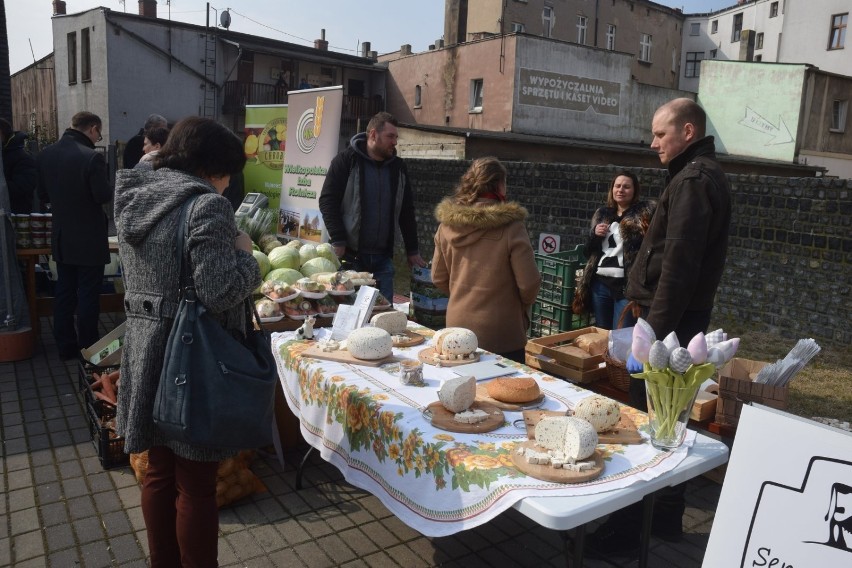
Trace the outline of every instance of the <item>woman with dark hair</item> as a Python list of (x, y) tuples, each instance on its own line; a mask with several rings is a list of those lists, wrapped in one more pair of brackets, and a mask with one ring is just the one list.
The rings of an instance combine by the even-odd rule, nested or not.
[(166, 127), (155, 126), (145, 131), (143, 141), (143, 155), (137, 164), (132, 167), (135, 169), (153, 169), (153, 161), (156, 157), (164, 144), (166, 143), (170, 130)]
[(538, 294), (541, 279), (525, 223), (528, 211), (517, 203), (506, 201), (507, 169), (494, 157), (475, 159), (451, 197), (446, 198), (436, 207), (435, 214), (440, 224), (434, 237), (435, 247), (432, 265), (432, 278), (435, 285), (450, 295), (445, 324), (471, 329), (477, 336), (480, 347), (523, 364), (527, 330), (530, 323), (530, 310)]
[(115, 214), (123, 271), (127, 325), (121, 368), (122, 375), (117, 408), (117, 432), (125, 438), (125, 451), (132, 454), (148, 450), (148, 467), (142, 487), (142, 510), (147, 530), (152, 567), (217, 567), (218, 516), (216, 486), (218, 462), (236, 453), (228, 450), (195, 446), (166, 438), (152, 421), (153, 405), (162, 368), (166, 344), (178, 303), (179, 276), (174, 255), (179, 218), (187, 200), (194, 199), (187, 214), (186, 257), (199, 299), (218, 322), (236, 337), (244, 337), (246, 322), (243, 302), (261, 282), (259, 268), (252, 255), (251, 239), (236, 227), (232, 206), (221, 194), (228, 185), (230, 176), (241, 171), (246, 161), (241, 142), (230, 130), (208, 118), (190, 117), (176, 124), (154, 162), (154, 171), (127, 169), (118, 171), (115, 195)]
[[(573, 308), (574, 313), (594, 312), (596, 326), (605, 329), (613, 329), (618, 326), (623, 312), (628, 302), (624, 294), (627, 282), (627, 275), (640, 247), (655, 207), (655, 203), (640, 200), (640, 185), (637, 176), (631, 172), (621, 171), (613, 178), (607, 197), (606, 205), (597, 209), (593, 216), (585, 251), (588, 261), (580, 284), (575, 294)], [(626, 313), (620, 323), (626, 327), (633, 326), (637, 320), (630, 313)]]

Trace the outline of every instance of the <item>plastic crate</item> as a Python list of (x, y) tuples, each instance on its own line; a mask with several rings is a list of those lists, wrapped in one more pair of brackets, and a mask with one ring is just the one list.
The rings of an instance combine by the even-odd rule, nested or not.
[(92, 375), (93, 372), (102, 373), (109, 373), (120, 368), (118, 365), (112, 366), (98, 366), (81, 360), (78, 363), (78, 385), (79, 391), (84, 395), (84, 403), (94, 401), (91, 391), (90, 386), (94, 379)]
[(536, 253), (535, 259), (542, 278), (541, 286), (538, 297), (542, 301), (555, 304), (572, 305), (576, 283), (576, 273), (578, 269), (582, 268), (586, 261), (582, 245), (577, 245), (573, 250), (565, 251), (548, 255)]
[(86, 404), (91, 436), (101, 464), (104, 469), (110, 469), (129, 465), (129, 457), (124, 451), (124, 438), (117, 435), (114, 429), (106, 425), (109, 421), (114, 420), (116, 411), (114, 406), (95, 400)]
[(591, 316), (587, 314), (579, 315), (573, 313), (570, 305), (561, 305), (540, 301), (533, 303), (530, 331), (530, 337), (541, 337), (591, 326)]

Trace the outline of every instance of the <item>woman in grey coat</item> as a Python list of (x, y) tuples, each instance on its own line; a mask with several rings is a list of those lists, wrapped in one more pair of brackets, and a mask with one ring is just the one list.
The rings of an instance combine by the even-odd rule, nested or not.
[(198, 196), (189, 212), (186, 239), (191, 269), (198, 297), (219, 322), (235, 336), (243, 337), (246, 323), (243, 302), (261, 282), (258, 265), (251, 253), (251, 239), (236, 228), (232, 206), (221, 194), (228, 185), (231, 175), (242, 170), (245, 160), (240, 140), (223, 126), (209, 119), (191, 117), (177, 123), (155, 161), (153, 171), (127, 169), (118, 171), (115, 195), (115, 213), (125, 288), (126, 331), (117, 412), (117, 430), (125, 439), (126, 453), (149, 451), (149, 463), (142, 491), (142, 509), (147, 530), (152, 567), (217, 566), (218, 509), (216, 503), (216, 476), (219, 462), (235, 452), (198, 447), (166, 439), (152, 421), (153, 404), (163, 363), (165, 346), (177, 308), (179, 276), (174, 256), (178, 220), (183, 206), (190, 197)]

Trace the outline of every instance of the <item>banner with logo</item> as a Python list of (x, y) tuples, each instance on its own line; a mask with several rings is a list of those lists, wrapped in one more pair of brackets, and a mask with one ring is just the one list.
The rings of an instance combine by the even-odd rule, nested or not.
[(317, 243), (328, 241), (328, 235), (319, 210), (319, 197), (330, 163), (338, 152), (343, 96), (343, 86), (331, 87), (288, 92), (290, 127), (287, 132), (286, 144), (288, 149), (284, 164), (279, 216), (279, 235), (289, 239), (297, 238)]
[(244, 149), (247, 161), (243, 171), (244, 175), (244, 193), (261, 193), (269, 199), (269, 210), (278, 211), (281, 193), (281, 176), (284, 163), (288, 109), (288, 105), (247, 105), (244, 135)]

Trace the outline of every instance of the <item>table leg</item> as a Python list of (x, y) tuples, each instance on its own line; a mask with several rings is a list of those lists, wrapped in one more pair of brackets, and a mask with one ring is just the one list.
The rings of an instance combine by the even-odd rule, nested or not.
[(647, 568), (648, 564), (648, 557), (652, 522), (653, 511), (655, 500), (655, 493), (651, 493), (643, 498), (643, 503), (642, 526), (640, 536), (639, 568)]
[(28, 255), (22, 258), (26, 264), (26, 292), (32, 328), (37, 338), (39, 331), (39, 317), (36, 308), (36, 296), (35, 267), (38, 256)]
[(304, 466), (305, 466), (310, 455), (313, 450), (313, 446), (309, 446), (308, 449), (300, 463), (300, 464), (297, 470), (296, 481), (296, 486), (297, 490), (302, 490), (302, 479)]
[(575, 528), (574, 538), (573, 557), (574, 567), (581, 568), (583, 565), (584, 547), (584, 543), (586, 531), (586, 524), (583, 524)]

